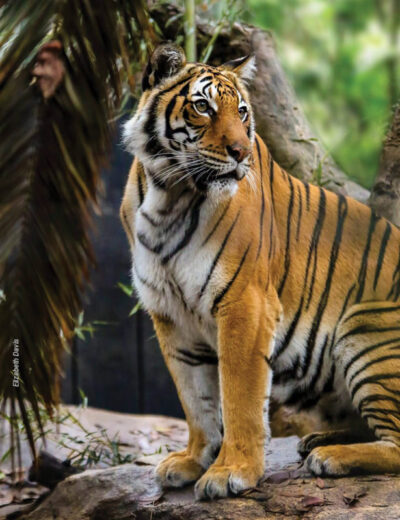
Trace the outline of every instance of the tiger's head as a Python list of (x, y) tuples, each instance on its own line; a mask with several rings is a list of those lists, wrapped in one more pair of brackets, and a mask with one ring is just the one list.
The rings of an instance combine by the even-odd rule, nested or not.
[(233, 187), (252, 170), (252, 146), (255, 136), (253, 113), (244, 83), (253, 76), (255, 68), (254, 57), (248, 56), (217, 67), (194, 63), (187, 63), (183, 50), (170, 44), (163, 44), (156, 49), (149, 61), (142, 80), (143, 93), (134, 117), (124, 125), (124, 140), (127, 148), (146, 168), (155, 184), (165, 188), (181, 182), (185, 182), (202, 191), (217, 187)]

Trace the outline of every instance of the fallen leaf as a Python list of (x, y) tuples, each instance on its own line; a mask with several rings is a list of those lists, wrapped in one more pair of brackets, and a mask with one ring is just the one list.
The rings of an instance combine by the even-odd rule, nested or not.
[(350, 491), (343, 493), (343, 500), (346, 505), (351, 506), (358, 502), (360, 498), (366, 495), (368, 491), (368, 487), (364, 487), (362, 488), (358, 488), (360, 489), (354, 491)]
[(303, 468), (305, 467), (300, 467), (296, 469), (289, 472), (290, 474), (290, 478), (293, 479), (297, 479), (301, 477), (308, 476), (309, 476), (309, 473)]
[(297, 503), (295, 507), (298, 512), (305, 512), (309, 511), (311, 507), (320, 506), (324, 505), (325, 503), (325, 499), (317, 496), (303, 496), (303, 497), (299, 503)]
[(319, 497), (315, 496), (304, 496), (301, 501), (301, 504), (305, 507), (321, 506), (324, 505), (324, 498)]
[(287, 480), (290, 478), (290, 472), (288, 471), (282, 471), (269, 475), (262, 481), (270, 483), (278, 484)]
[(264, 488), (260, 487), (255, 487), (257, 488), (250, 488), (240, 493), (240, 497), (252, 499), (258, 501), (267, 501), (273, 496), (271, 492), (266, 492)]

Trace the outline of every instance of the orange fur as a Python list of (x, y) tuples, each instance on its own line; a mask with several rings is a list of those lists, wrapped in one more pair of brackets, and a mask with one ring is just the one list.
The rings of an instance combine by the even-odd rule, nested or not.
[[(202, 364), (200, 356), (187, 345), (187, 333), (168, 307), (157, 309), (148, 303), (164, 357), (173, 377), (189, 424), (190, 436), (189, 446), (183, 453), (170, 455), (157, 470), (164, 484), (179, 485), (197, 479), (196, 492), (199, 498), (221, 496), (255, 485), (262, 475), (264, 466), (263, 447), (265, 430), (262, 418), (264, 400), (269, 398), (269, 384), (274, 370), (274, 393), (280, 401), (305, 407), (314, 400), (316, 407), (329, 411), (358, 410), (367, 439), (374, 437), (377, 441), (344, 446), (318, 447), (339, 437), (322, 435), (315, 440), (307, 463), (316, 474), (344, 474), (353, 471), (398, 471), (400, 467), (400, 424), (399, 420), (400, 362), (395, 348), (400, 342), (399, 309), (395, 304), (400, 298), (399, 246), (400, 231), (385, 220), (376, 218), (367, 207), (353, 200), (301, 182), (284, 172), (275, 162), (259, 137), (251, 137), (250, 117), (243, 123), (238, 115), (236, 89), (248, 103), (248, 94), (233, 70), (188, 64), (174, 76), (164, 81), (150, 100), (160, 96), (154, 117), (163, 118), (173, 104), (170, 117), (173, 122), (184, 109), (184, 96), (191, 96), (190, 82), (210, 73), (225, 95), (218, 98), (218, 110), (209, 121), (195, 112), (192, 104), (185, 110), (188, 123), (205, 129), (197, 147), (215, 159), (231, 146), (246, 150), (252, 138), (252, 165), (254, 184), (237, 178), (237, 192), (201, 213), (207, 197), (200, 188), (189, 185), (198, 201), (199, 224), (175, 255), (162, 257), (164, 244), (154, 247), (142, 240), (150, 259), (161, 257), (154, 276), (162, 272), (169, 285), (179, 285), (182, 310), (195, 325), (186, 325), (207, 334), (204, 323), (216, 328), (216, 342), (211, 347), (217, 357), (224, 436), (219, 454), (211, 467), (203, 452), (213, 443), (212, 435), (201, 425), (202, 417), (193, 408), (194, 390), (189, 376), (178, 363), (185, 362), (189, 371)], [(133, 251), (136, 247), (135, 222), (146, 192), (146, 171), (136, 159), (129, 175), (121, 210), (122, 219)], [(194, 273), (211, 256), (209, 273), (201, 288), (183, 276), (179, 264), (180, 254), (194, 248), (198, 242), (191, 261)], [(182, 186), (167, 181), (161, 192), (167, 207), (183, 195)], [(381, 348), (375, 344), (385, 341), (389, 343)], [(181, 96), (182, 84), (189, 87)], [(190, 211), (196, 224), (196, 213)]]

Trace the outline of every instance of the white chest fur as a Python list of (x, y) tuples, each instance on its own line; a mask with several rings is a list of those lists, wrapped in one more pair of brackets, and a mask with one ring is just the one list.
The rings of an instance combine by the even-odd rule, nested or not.
[[(201, 341), (215, 344), (216, 336), (215, 320), (211, 314), (212, 301), (222, 278), (221, 265), (213, 268), (212, 277), (208, 279), (217, 248), (210, 243), (204, 244), (210, 218), (215, 210), (216, 202), (190, 190), (178, 190), (174, 193), (164, 191), (150, 184), (144, 200), (135, 217), (135, 245), (133, 257), (133, 279), (140, 298), (147, 310), (169, 317), (184, 330), (192, 329), (193, 334)], [(206, 290), (202, 289), (207, 279)]]

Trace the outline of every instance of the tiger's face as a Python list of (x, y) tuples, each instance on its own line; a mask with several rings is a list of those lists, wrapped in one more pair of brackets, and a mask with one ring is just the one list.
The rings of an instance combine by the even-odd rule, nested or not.
[[(143, 80), (144, 92), (135, 116), (125, 125), (124, 137), (128, 148), (144, 165), (156, 185), (167, 187), (183, 182), (203, 191), (224, 186), (233, 187), (246, 176), (250, 176), (252, 164), (252, 146), (254, 139), (254, 120), (248, 94), (241, 80), (248, 78), (254, 67), (253, 58), (245, 58), (217, 67), (198, 64), (185, 64), (184, 57), (179, 49), (166, 45), (162, 56), (167, 55), (167, 64), (160, 62), (160, 56), (155, 63), (149, 65)], [(160, 69), (165, 75), (160, 79)]]

